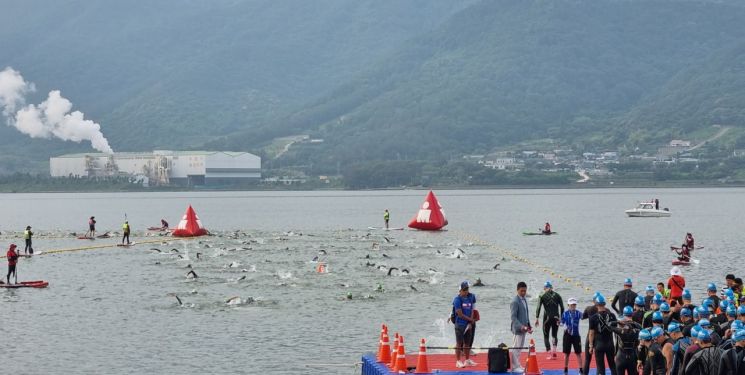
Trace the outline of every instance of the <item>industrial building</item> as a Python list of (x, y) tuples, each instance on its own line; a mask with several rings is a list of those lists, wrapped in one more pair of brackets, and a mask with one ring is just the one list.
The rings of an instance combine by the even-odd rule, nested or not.
[(50, 172), (52, 177), (106, 177), (129, 176), (141, 179), (145, 185), (184, 185), (189, 186), (233, 184), (250, 181), (258, 181), (261, 177), (261, 157), (245, 152), (206, 151), (170, 151), (158, 150), (151, 153), (128, 152), (108, 154), (102, 153), (71, 154), (50, 158)]

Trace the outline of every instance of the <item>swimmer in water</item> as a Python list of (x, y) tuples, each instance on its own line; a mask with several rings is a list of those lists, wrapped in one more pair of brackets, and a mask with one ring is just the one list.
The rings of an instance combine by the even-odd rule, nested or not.
[(191, 270), (186, 274), (187, 278), (191, 278), (195, 279), (199, 277), (198, 276), (195, 272), (194, 270)]
[(483, 284), (480, 278), (477, 278), (474, 284), (472, 285), (475, 287), (482, 287), (486, 285), (484, 284)]

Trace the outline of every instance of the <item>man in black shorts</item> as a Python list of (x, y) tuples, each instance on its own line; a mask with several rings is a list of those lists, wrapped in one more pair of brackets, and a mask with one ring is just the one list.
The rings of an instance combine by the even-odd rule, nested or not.
[(90, 231), (86, 232), (86, 237), (93, 238), (95, 237), (95, 227), (96, 221), (94, 216), (91, 216), (89, 220), (89, 230)]

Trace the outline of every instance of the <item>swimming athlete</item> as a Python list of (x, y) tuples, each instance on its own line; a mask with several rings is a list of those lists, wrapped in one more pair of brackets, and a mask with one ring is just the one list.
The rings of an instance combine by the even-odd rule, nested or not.
[(169, 228), (169, 224), (168, 223), (165, 219), (161, 219), (161, 229), (165, 230)]

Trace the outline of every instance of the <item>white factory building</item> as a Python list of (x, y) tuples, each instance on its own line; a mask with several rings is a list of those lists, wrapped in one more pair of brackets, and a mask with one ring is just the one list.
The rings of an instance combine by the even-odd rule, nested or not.
[(52, 177), (100, 177), (129, 176), (141, 178), (150, 185), (186, 185), (190, 186), (209, 185), (223, 185), (258, 180), (261, 176), (261, 157), (245, 152), (206, 151), (170, 151), (158, 150), (149, 153), (129, 152), (109, 154), (101, 153), (70, 154), (50, 158), (50, 172)]

